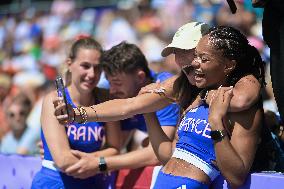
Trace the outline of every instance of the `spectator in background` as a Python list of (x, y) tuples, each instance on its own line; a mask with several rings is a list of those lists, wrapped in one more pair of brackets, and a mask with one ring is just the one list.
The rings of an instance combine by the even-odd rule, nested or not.
[[(22, 137), (21, 143), (19, 145), (17, 151), (18, 154), (27, 154), (29, 153), (28, 148), (29, 150), (29, 146), (36, 144), (40, 139), (40, 130), (41, 128), (40, 117), (42, 109), (43, 98), (45, 94), (49, 93), (52, 90), (54, 90), (54, 83), (48, 82), (47, 82), (39, 86), (35, 88), (37, 89), (33, 90), (37, 97), (34, 104), (32, 109), (29, 114), (27, 118), (27, 125), (28, 127)], [(37, 150), (36, 153), (38, 153)]]
[(283, 151), (284, 151), (284, 124), (279, 115), (277, 115), (278, 120), (279, 124), (279, 126), (276, 131), (276, 135), (278, 136), (280, 141), (280, 145)]
[(284, 127), (279, 115), (276, 115), (276, 113), (272, 111), (268, 110), (269, 111), (266, 111), (264, 115), (265, 121), (266, 126), (270, 129), (272, 138), (270, 142), (266, 144), (265, 148), (267, 148), (267, 153), (269, 156), (269, 169), (275, 171), (284, 172), (284, 140), (283, 133)]
[(224, 0), (224, 4), (226, 4), (222, 6), (216, 16), (217, 25), (229, 25), (237, 28), (241, 31), (247, 36), (249, 36), (251, 33), (252, 26), (254, 25), (256, 21), (256, 17), (253, 13), (248, 11), (244, 9), (243, 0), (235, 0), (235, 1), (237, 8), (237, 12), (234, 14), (232, 14), (228, 5)]
[(0, 73), (0, 143), (2, 138), (8, 131), (9, 130), (9, 126), (8, 126), (4, 109), (5, 98), (6, 100), (8, 95), (9, 94), (12, 87), (12, 81), (11, 76), (5, 73)]
[[(10, 127), (11, 131), (4, 136), (2, 142), (0, 150), (0, 152), (9, 154), (16, 153), (19, 145), (21, 143), (22, 137), (27, 128), (27, 118), (30, 111), (32, 107), (32, 103), (31, 101), (25, 93), (21, 92), (16, 95), (16, 96), (11, 98), (8, 103), (7, 106), (6, 114), (8, 126)], [(36, 148), (35, 144), (28, 147), (28, 153), (33, 153)]]
[(199, 1), (192, 1), (194, 2), (194, 6), (195, 8), (193, 14), (193, 20), (197, 20), (197, 21), (206, 23), (210, 25), (211, 26), (213, 26), (217, 24), (216, 21), (216, 16), (218, 13), (222, 5), (221, 1), (215, 0), (203, 0)]

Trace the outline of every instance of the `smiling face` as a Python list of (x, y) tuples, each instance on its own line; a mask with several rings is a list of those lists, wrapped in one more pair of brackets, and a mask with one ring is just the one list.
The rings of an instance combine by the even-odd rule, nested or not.
[(100, 77), (101, 71), (99, 64), (101, 54), (97, 49), (79, 48), (76, 57), (73, 61), (69, 60), (68, 63), (69, 69), (72, 74), (72, 83), (82, 92), (90, 92), (94, 89), (98, 82)]
[(189, 81), (192, 85), (195, 85), (194, 73), (192, 68), (191, 63), (193, 61), (194, 55), (194, 49), (186, 50), (176, 48), (174, 51), (175, 58), (176, 64), (180, 67), (183, 72), (187, 77)]
[(193, 71), (194, 79), (198, 88), (215, 87), (217, 87), (221, 85), (224, 85), (226, 81), (226, 77), (233, 68), (236, 65), (232, 61), (224, 57), (221, 51), (219, 50), (214, 50), (217, 48), (214, 48), (209, 39), (209, 35), (205, 35), (207, 36), (202, 37), (197, 46), (195, 52), (195, 56), (192, 62), (192, 66), (194, 69)]
[(142, 86), (141, 84), (144, 82), (144, 78), (140, 77), (138, 71), (134, 73), (132, 73), (118, 72), (114, 74), (111, 75), (106, 73), (106, 76), (110, 84), (110, 88), (109, 91), (111, 96), (115, 98), (120, 98), (120, 99), (133, 97), (137, 95)]

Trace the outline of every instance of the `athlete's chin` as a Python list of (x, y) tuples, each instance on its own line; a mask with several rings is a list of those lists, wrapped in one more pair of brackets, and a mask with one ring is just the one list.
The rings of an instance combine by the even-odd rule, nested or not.
[(190, 84), (192, 85), (196, 85), (196, 81), (194, 77), (195, 76), (191, 76), (187, 75), (187, 78)]
[(205, 82), (196, 82), (196, 87), (201, 88), (206, 88), (207, 87), (207, 83)]
[(91, 84), (83, 84), (82, 87), (83, 90), (88, 91), (92, 91), (95, 87), (95, 85)]

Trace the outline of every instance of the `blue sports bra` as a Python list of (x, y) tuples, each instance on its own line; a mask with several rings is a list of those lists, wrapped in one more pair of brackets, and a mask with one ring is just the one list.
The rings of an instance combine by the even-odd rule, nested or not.
[(178, 133), (179, 139), (176, 145), (176, 148), (172, 156), (181, 159), (197, 167), (203, 171), (209, 176), (212, 181), (220, 174), (218, 168), (211, 162), (216, 160), (214, 145), (210, 135), (211, 128), (208, 121), (209, 109), (208, 105), (204, 103), (199, 106), (188, 111), (181, 121), (178, 128)]
[[(84, 124), (74, 123), (73, 123), (65, 127), (71, 149), (77, 150), (89, 153), (94, 152), (100, 150), (103, 144), (103, 141), (105, 136), (104, 123), (100, 122), (88, 122)], [(44, 159), (47, 160), (53, 161), (50, 151), (48, 148), (42, 129), (41, 132), (41, 137), (43, 142), (44, 152)], [(71, 98), (67, 89), (65, 87), (67, 102), (70, 104), (74, 107), (76, 107), (73, 102)]]

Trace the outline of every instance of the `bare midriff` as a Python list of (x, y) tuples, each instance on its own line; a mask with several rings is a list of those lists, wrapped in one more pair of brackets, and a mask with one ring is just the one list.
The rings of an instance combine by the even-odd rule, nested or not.
[(187, 177), (198, 181), (202, 183), (209, 184), (210, 184), (210, 180), (209, 176), (204, 173), (203, 171), (191, 164), (183, 160), (176, 158), (172, 157), (163, 168), (162, 170), (164, 173), (173, 175), (178, 176)]

